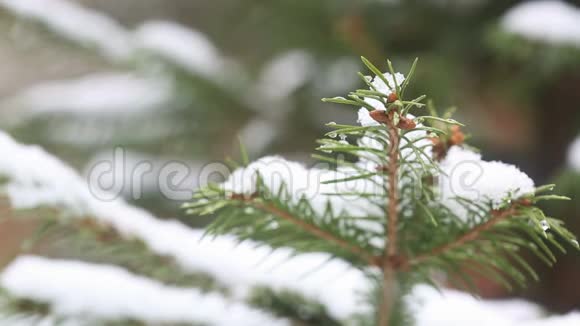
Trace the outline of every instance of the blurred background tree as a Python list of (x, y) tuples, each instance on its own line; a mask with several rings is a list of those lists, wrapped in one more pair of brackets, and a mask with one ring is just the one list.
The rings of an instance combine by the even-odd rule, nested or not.
[[(254, 158), (271, 152), (309, 163), (309, 152), (325, 121), (351, 122), (352, 112), (340, 107), (322, 110), (319, 98), (344, 93), (360, 83), (354, 72), (362, 70), (357, 57), (363, 55), (378, 63), (388, 56), (404, 71), (415, 57), (422, 58), (411, 93), (419, 94), (428, 88), (438, 106), (455, 105), (461, 108), (458, 118), (471, 127), (473, 144), (486, 149), (486, 159), (499, 159), (517, 164), (540, 184), (550, 182), (565, 166), (567, 145), (579, 134), (580, 115), (580, 10), (576, 2), (536, 1), (539, 9), (527, 9), (525, 1), (457, 0), (357, 0), (206, 1), (168, 0), (0, 0), (0, 127), (22, 142), (39, 144), (85, 173), (98, 161), (111, 158), (116, 145), (128, 149), (124, 172), (143, 160), (154, 162), (153, 170), (172, 160), (190, 162), (190, 176), (180, 187), (195, 188), (196, 173), (205, 163), (235, 155), (239, 136)], [(571, 255), (541, 279), (547, 280), (525, 294), (555, 310), (564, 311), (580, 305), (580, 292), (577, 283), (554, 287), (555, 282), (580, 271), (579, 259)], [(162, 217), (182, 216), (178, 205), (161, 197), (152, 178), (141, 199), (126, 198)], [(580, 216), (578, 206), (571, 203), (566, 212), (568, 221)], [(483, 281), (484, 293), (490, 296), (506, 295)], [(580, 222), (572, 227), (580, 234)]]

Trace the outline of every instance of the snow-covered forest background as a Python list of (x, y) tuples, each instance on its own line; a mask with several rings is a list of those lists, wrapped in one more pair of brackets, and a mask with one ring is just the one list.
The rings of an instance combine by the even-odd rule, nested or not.
[[(544, 207), (549, 215), (565, 218), (570, 229), (580, 235), (580, 97), (580, 4), (571, 1), (545, 0), (536, 1), (446, 0), (413, 1), (381, 0), (266, 1), (118, 0), (0, 0), (0, 325), (64, 324), (225, 325), (316, 325), (357, 324), (356, 313), (366, 309), (359, 296), (371, 287), (361, 272), (322, 254), (302, 255), (286, 261), (290, 252), (270, 250), (228, 237), (202, 238), (203, 228), (211, 219), (187, 216), (180, 207), (204, 180), (209, 180), (208, 167), (223, 172), (229, 158), (238, 160), (241, 141), (252, 159), (275, 154), (310, 165), (316, 162), (310, 155), (316, 138), (329, 131), (325, 122), (355, 123), (354, 111), (320, 102), (320, 98), (343, 94), (360, 85), (361, 55), (378, 62), (389, 56), (397, 65), (407, 68), (415, 57), (421, 58), (410, 93), (419, 95), (427, 91), (438, 107), (457, 106), (456, 116), (469, 127), (470, 143), (483, 150), (485, 160), (501, 160), (515, 164), (539, 184), (556, 183), (558, 192), (574, 200)], [(485, 278), (477, 282), (483, 301), (450, 287), (441, 293), (427, 286), (415, 287), (407, 300), (418, 325), (580, 325), (580, 254), (562, 255), (552, 269), (529, 257), (529, 263), (538, 268), (541, 281), (510, 293)], [(285, 317), (289, 309), (299, 320)]]

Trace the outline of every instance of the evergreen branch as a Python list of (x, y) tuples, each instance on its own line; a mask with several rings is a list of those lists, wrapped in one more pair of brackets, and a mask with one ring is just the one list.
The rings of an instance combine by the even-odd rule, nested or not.
[(321, 239), (335, 244), (344, 249), (361, 258), (367, 262), (369, 266), (375, 266), (380, 267), (380, 263), (377, 258), (362, 248), (352, 244), (344, 239), (322, 229), (313, 224), (308, 223), (288, 212), (270, 204), (257, 202), (250, 199), (242, 199), (242, 201), (255, 208), (274, 215), (289, 222), (302, 229), (308, 233)]
[(427, 253), (419, 255), (405, 262), (405, 266), (417, 265), (429, 259), (443, 254), (467, 243), (478, 239), (482, 233), (490, 229), (500, 222), (517, 213), (517, 209), (515, 205), (501, 211), (492, 211), (493, 217), (485, 222), (479, 225), (452, 241), (448, 243), (435, 248)]

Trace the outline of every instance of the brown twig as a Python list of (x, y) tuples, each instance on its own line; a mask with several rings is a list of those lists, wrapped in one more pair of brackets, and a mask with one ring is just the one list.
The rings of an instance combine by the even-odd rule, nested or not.
[(399, 154), (398, 150), (399, 146), (400, 138), (397, 128), (393, 125), (393, 121), (389, 119), (388, 128), (390, 142), (390, 146), (388, 155), (389, 159), (386, 167), (388, 179), (388, 194), (387, 211), (388, 217), (387, 230), (387, 240), (386, 256), (389, 258), (397, 255), (397, 234), (398, 212), (399, 195), (397, 186), (399, 162)]
[(406, 261), (405, 265), (409, 266), (418, 264), (428, 259), (445, 253), (453, 249), (461, 246), (468, 242), (478, 239), (481, 233), (490, 229), (498, 223), (515, 214), (517, 211), (516, 205), (500, 211), (494, 210), (492, 212), (493, 217), (454, 240), (448, 243), (435, 248), (429, 252), (415, 257)]
[(397, 267), (394, 262), (398, 256), (397, 235), (398, 213), (399, 194), (397, 185), (399, 162), (399, 149), (400, 137), (399, 132), (394, 123), (393, 115), (394, 111), (390, 111), (386, 123), (388, 130), (390, 144), (389, 148), (387, 165), (385, 167), (387, 175), (388, 197), (387, 207), (386, 207), (388, 218), (385, 231), (387, 235), (387, 241), (384, 255), (382, 258), (383, 280), (383, 289), (381, 307), (379, 315), (379, 325), (384, 326), (389, 326), (392, 311), (392, 307), (396, 293), (396, 273)]
[(306, 222), (296, 217), (288, 212), (273, 205), (253, 201), (248, 199), (243, 201), (252, 205), (252, 206), (265, 212), (273, 214), (299, 227), (309, 233), (319, 238), (335, 244), (357, 256), (365, 260), (370, 266), (381, 267), (381, 260), (369, 253), (365, 250), (347, 241), (312, 224)]

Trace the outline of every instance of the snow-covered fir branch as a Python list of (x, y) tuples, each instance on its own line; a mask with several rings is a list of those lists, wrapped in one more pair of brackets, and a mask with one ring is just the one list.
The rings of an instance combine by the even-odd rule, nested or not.
[[(378, 275), (382, 295), (376, 308), (375, 322), (385, 326), (402, 318), (401, 298), (410, 290), (401, 281), (436, 283), (432, 278), (433, 272), (439, 270), (463, 280), (463, 286), (475, 290), (467, 274), (457, 267), (471, 265), (474, 270), (508, 288), (525, 285), (528, 278), (537, 279), (537, 274), (520, 256), (520, 250), (529, 250), (551, 266), (556, 259), (548, 243), (564, 251), (560, 242), (579, 248), (577, 240), (557, 219), (546, 216), (534, 203), (543, 200), (568, 198), (544, 193), (553, 189), (552, 185), (535, 188), (533, 181), (515, 166), (496, 161), (486, 162), (466, 145), (462, 125), (448, 116), (438, 116), (435, 108), (422, 103), (425, 96), (407, 100), (404, 95), (414, 72), (416, 60), (407, 76), (395, 72), (388, 61), (389, 72), (384, 73), (363, 57), (363, 62), (374, 76), (359, 75), (368, 88), (349, 93), (347, 97), (328, 98), (323, 101), (358, 107), (358, 126), (327, 123), (331, 131), (319, 143), (317, 158), (332, 165), (334, 169), (306, 168), (300, 164), (277, 157), (266, 157), (239, 168), (223, 183), (202, 188), (185, 207), (190, 214), (214, 214), (218, 216), (208, 230), (212, 235), (232, 234), (241, 239), (254, 241), (274, 247), (292, 248), (298, 255), (324, 251), (350, 263), (374, 277)], [(429, 108), (430, 115), (415, 116), (409, 111), (418, 112)], [(528, 234), (530, 240), (522, 241), (513, 232)]]

